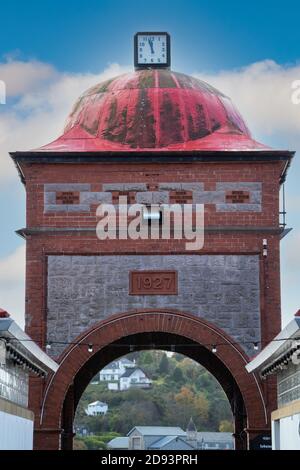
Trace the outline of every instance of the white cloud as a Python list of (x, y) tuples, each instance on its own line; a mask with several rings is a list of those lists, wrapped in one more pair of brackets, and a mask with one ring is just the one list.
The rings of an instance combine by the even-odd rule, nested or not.
[(300, 78), (300, 66), (282, 66), (271, 60), (264, 61), (255, 63), (241, 69), (230, 71), (222, 71), (214, 75), (202, 74), (195, 73), (195, 75), (211, 84), (226, 94), (234, 101), (241, 113), (248, 121), (250, 129), (262, 136), (273, 135), (284, 132), (288, 134), (296, 133), (300, 131), (300, 105), (296, 105), (292, 103), (292, 83), (296, 80)]
[(70, 112), (73, 105), (80, 94), (92, 85), (112, 77), (131, 70), (129, 67), (123, 67), (117, 64), (111, 64), (102, 72), (98, 74), (77, 74), (59, 73), (51, 66), (38, 62), (15, 62), (11, 61), (5, 64), (0, 64), (0, 79), (5, 80), (9, 96), (14, 96), (14, 104), (0, 105), (1, 116), (0, 121), (0, 182), (9, 183), (13, 180), (17, 181), (17, 172), (7, 152), (18, 150), (27, 150), (38, 147), (50, 142), (59, 136), (62, 132), (66, 118)]
[(57, 73), (53, 66), (37, 61), (30, 61), (28, 62), (12, 60), (9, 59), (6, 63), (0, 63), (0, 79), (6, 83), (6, 90), (7, 96), (12, 96), (21, 95), (34, 89), (40, 86), (44, 83), (54, 79), (57, 75)]
[(12, 253), (7, 256), (0, 259), (0, 307), (8, 311), (14, 320), (22, 327), (24, 326), (24, 316), (25, 294), (25, 283), (24, 279), (25, 275), (25, 244), (19, 247)]

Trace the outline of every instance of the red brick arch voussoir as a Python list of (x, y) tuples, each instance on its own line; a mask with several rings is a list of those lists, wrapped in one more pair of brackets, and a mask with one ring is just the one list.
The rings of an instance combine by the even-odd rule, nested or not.
[[(45, 390), (41, 410), (39, 428), (58, 430), (60, 426), (60, 420), (64, 402), (68, 389), (73, 382), (77, 374), (82, 370), (93, 355), (97, 354), (100, 350), (121, 339), (131, 335), (148, 332), (154, 332), (169, 333), (186, 338), (204, 346), (218, 344), (216, 355), (224, 366), (233, 376), (239, 388), (243, 398), (248, 418), (248, 428), (263, 428), (266, 424), (267, 419), (266, 408), (260, 383), (256, 376), (247, 373), (245, 366), (249, 359), (245, 352), (222, 330), (200, 317), (187, 313), (169, 309), (151, 310), (147, 309), (122, 313), (113, 315), (90, 328), (78, 337), (65, 351), (58, 360), (60, 365), (56, 373), (49, 377)], [(93, 353), (88, 352), (88, 348), (81, 345), (93, 344)]]

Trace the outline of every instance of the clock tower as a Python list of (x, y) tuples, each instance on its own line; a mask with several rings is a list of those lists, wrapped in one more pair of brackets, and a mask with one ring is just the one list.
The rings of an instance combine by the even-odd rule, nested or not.
[[(276, 389), (271, 377), (263, 381), (254, 374), (248, 374), (245, 367), (251, 357), (280, 331), (281, 321), (280, 298), (280, 240), (285, 233), (279, 219), (279, 190), (286, 177), (293, 152), (270, 148), (253, 138), (242, 116), (227, 96), (204, 81), (170, 70), (170, 41), (168, 33), (141, 33), (135, 35), (135, 71), (95, 85), (81, 95), (72, 109), (63, 132), (56, 140), (37, 149), (11, 153), (26, 191), (27, 201), (27, 226), (18, 231), (26, 241), (26, 330), (59, 364), (58, 371), (46, 380), (32, 377), (30, 383), (30, 405), (35, 413), (35, 449), (72, 449), (74, 413), (84, 389), (97, 372), (110, 362), (131, 351), (152, 348), (176, 351), (192, 358), (212, 373), (222, 386), (231, 405), (235, 427), (234, 435), (236, 449), (249, 449), (257, 436), (270, 435), (270, 412), (276, 408)], [(187, 250), (185, 236), (153, 239), (110, 237), (99, 239), (97, 235), (98, 209), (105, 204), (121, 215), (120, 197), (124, 197), (131, 208), (134, 204), (164, 206), (172, 203), (180, 207), (204, 204), (204, 247)]]

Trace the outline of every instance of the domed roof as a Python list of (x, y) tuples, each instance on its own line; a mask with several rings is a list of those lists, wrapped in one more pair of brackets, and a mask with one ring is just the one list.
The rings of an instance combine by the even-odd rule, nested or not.
[(228, 97), (205, 82), (187, 75), (166, 70), (148, 69), (125, 74), (98, 84), (89, 89), (78, 99), (68, 119), (63, 135), (51, 144), (44, 146), (39, 150), (58, 151), (120, 151), (207, 150), (242, 150), (263, 149), (267, 147), (254, 141), (243, 119)]

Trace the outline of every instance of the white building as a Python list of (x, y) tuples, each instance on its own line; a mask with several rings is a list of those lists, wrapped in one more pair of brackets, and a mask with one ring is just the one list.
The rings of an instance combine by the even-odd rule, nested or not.
[(55, 372), (58, 368), (58, 364), (55, 362), (11, 319), (6, 311), (0, 309), (0, 450), (32, 450), (33, 446), (33, 432), (34, 414), (28, 407), (28, 390), (29, 374), (46, 377), (49, 372)]
[(123, 375), (126, 369), (129, 368), (134, 368), (136, 363), (126, 358), (122, 358), (109, 364), (100, 371), (99, 376), (99, 380), (102, 381), (118, 381), (121, 375)]
[(132, 387), (144, 388), (148, 388), (151, 387), (152, 381), (148, 378), (146, 374), (142, 369), (138, 367), (133, 367), (135, 368), (127, 368), (124, 373), (120, 378), (119, 380), (120, 388), (121, 391), (126, 390)]
[(85, 411), (87, 415), (92, 416), (104, 415), (106, 414), (108, 410), (108, 404), (100, 401), (96, 401), (91, 403), (90, 403)]
[(277, 379), (277, 390), (278, 408), (272, 414), (272, 446), (273, 450), (300, 450), (300, 309), (292, 321), (275, 337), (275, 341), (269, 343), (246, 367), (249, 373), (258, 372), (263, 379), (270, 375), (276, 375)]

